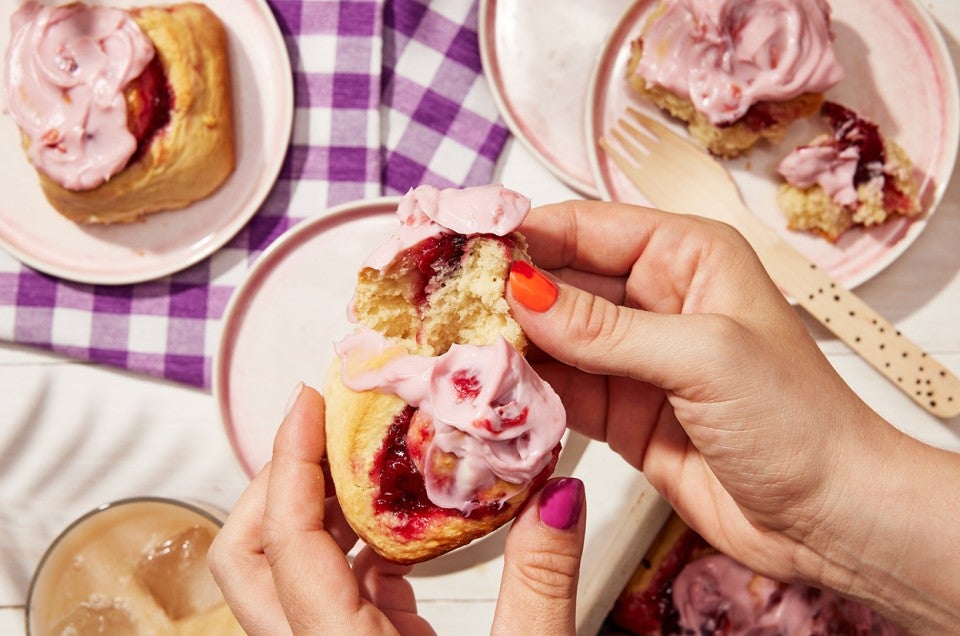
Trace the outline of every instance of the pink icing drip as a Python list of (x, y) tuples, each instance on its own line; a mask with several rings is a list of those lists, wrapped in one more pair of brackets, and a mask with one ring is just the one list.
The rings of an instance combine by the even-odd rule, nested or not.
[(777, 167), (778, 172), (792, 185), (798, 188), (805, 189), (819, 184), (829, 196), (841, 206), (855, 206), (858, 200), (854, 179), (860, 157), (858, 149), (853, 146), (841, 149), (833, 142), (820, 145), (800, 146), (785, 157)]
[(518, 227), (530, 209), (529, 200), (515, 192), (498, 185), (475, 186), (462, 189), (451, 188), (440, 190), (427, 184), (408, 191), (401, 199), (397, 211), (400, 222), (400, 229), (368, 257), (363, 266), (382, 270), (400, 253), (427, 239), (444, 233), (508, 235)]
[(58, 7), (42, 6), (35, 2), (27, 2), (11, 17), (12, 37), (6, 53), (5, 95), (7, 110), (30, 140), (28, 151), (31, 161), (53, 180), (69, 189), (84, 190), (96, 187), (124, 168), (136, 149), (137, 141), (127, 128), (127, 107), (124, 88), (141, 74), (154, 55), (153, 45), (127, 13), (121, 10), (75, 4)]
[[(526, 484), (548, 465), (565, 428), (565, 412), (559, 398), (549, 385), (540, 378), (521, 355), (502, 338), (489, 346), (453, 345), (447, 353), (436, 357), (409, 355), (376, 332), (365, 328), (337, 343), (336, 350), (343, 363), (342, 382), (353, 391), (375, 390), (397, 395), (407, 403), (420, 409), (418, 416), (427, 419), (434, 432), (425, 449), (423, 466), (427, 495), (438, 507), (458, 509), (468, 514), (479, 505), (492, 503), (479, 500), (479, 494), (500, 480), (514, 484)], [(430, 459), (436, 453), (452, 454), (458, 459), (453, 475), (436, 474)], [(354, 371), (364, 367), (364, 361), (382, 356), (387, 352), (398, 353), (373, 370)], [(505, 501), (511, 494), (507, 493), (493, 503)]]
[(648, 85), (659, 85), (686, 97), (716, 126), (731, 123), (742, 117), (756, 102), (788, 100), (806, 92), (822, 92), (841, 81), (844, 73), (833, 51), (829, 7), (824, 0), (665, 0), (665, 9), (643, 32), (643, 54), (637, 71)]

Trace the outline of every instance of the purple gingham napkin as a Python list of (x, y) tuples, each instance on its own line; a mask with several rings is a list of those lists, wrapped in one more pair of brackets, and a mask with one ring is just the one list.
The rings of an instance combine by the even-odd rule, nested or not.
[(210, 386), (212, 361), (220, 334), (220, 321), (229, 298), (255, 257), (294, 223), (340, 203), (387, 194), (398, 194), (421, 183), (447, 187), (487, 183), (509, 133), (499, 118), (480, 69), (476, 0), (268, 0), (287, 42), (293, 69), (296, 107), (292, 140), (279, 180), (258, 213), (238, 235), (214, 255), (191, 268), (159, 280), (136, 285), (104, 286), (72, 283), (30, 270), (0, 250), (0, 339), (205, 388)]

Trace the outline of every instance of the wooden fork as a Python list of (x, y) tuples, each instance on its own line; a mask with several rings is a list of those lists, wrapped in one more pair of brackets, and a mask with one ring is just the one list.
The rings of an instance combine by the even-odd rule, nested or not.
[(927, 411), (941, 418), (949, 418), (960, 414), (960, 380), (849, 290), (811, 262), (747, 209), (729, 172), (706, 152), (635, 109), (629, 107), (628, 112), (599, 144), (620, 169), (656, 207), (675, 212), (696, 214), (726, 222), (741, 232), (756, 251), (771, 277), (785, 293)]

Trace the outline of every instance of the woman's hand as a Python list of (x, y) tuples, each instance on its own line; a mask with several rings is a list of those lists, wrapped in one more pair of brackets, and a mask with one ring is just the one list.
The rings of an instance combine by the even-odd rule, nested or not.
[(857, 462), (898, 434), (870, 411), (842, 381), (811, 338), (802, 320), (777, 289), (744, 239), (730, 227), (693, 216), (679, 216), (627, 205), (573, 202), (533, 210), (522, 228), (535, 262), (569, 284), (559, 283), (526, 266), (513, 269), (510, 286), (513, 311), (532, 341), (548, 355), (536, 367), (565, 400), (570, 425), (593, 438), (604, 440), (640, 470), (694, 528), (720, 549), (767, 574), (783, 580), (796, 580), (798, 552), (830, 508), (844, 501), (844, 478)]
[[(211, 569), (237, 619), (250, 636), (293, 634), (433, 634), (431, 626), (418, 614), (413, 589), (405, 577), (413, 567), (389, 563), (365, 546), (351, 563), (345, 555), (358, 541), (343, 517), (321, 465), (325, 447), (323, 399), (314, 389), (302, 386), (276, 435), (272, 460), (243, 493), (208, 554)], [(573, 634), (576, 587), (582, 550), (585, 513), (582, 483), (574, 479), (556, 479), (535, 495), (515, 520), (507, 538), (503, 578), (492, 631), (496, 633), (544, 633)]]

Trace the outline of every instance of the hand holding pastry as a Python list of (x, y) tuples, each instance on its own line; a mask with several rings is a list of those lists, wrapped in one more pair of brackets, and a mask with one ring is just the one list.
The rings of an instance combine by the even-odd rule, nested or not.
[[(325, 453), (323, 398), (311, 388), (302, 386), (277, 433), (272, 461), (261, 471), (240, 498), (209, 552), (210, 567), (236, 617), (250, 636), (318, 633), (395, 634), (433, 634), (432, 628), (417, 612), (413, 589), (405, 578), (413, 566), (389, 563), (368, 547), (361, 550), (351, 564), (345, 556), (357, 540), (344, 519), (320, 463)], [(573, 634), (576, 584), (583, 544), (584, 506), (582, 485), (578, 480), (562, 479), (550, 482), (517, 517), (507, 538), (501, 594), (491, 632), (508, 634), (531, 633)]]
[[(742, 237), (729, 227), (696, 217), (674, 215), (626, 205), (572, 202), (533, 210), (522, 227), (535, 262), (554, 271), (562, 283), (523, 266), (513, 268), (510, 285), (513, 313), (532, 342), (550, 357), (534, 366), (564, 400), (572, 427), (604, 441), (642, 471), (690, 525), (716, 548), (763, 574), (782, 581), (804, 581), (862, 599), (908, 628), (939, 630), (960, 624), (956, 578), (935, 563), (959, 556), (957, 530), (943, 515), (960, 501), (960, 483), (944, 476), (960, 474), (960, 458), (905, 436), (869, 409), (838, 376)], [(936, 482), (940, 490), (933, 496), (928, 487)]]

